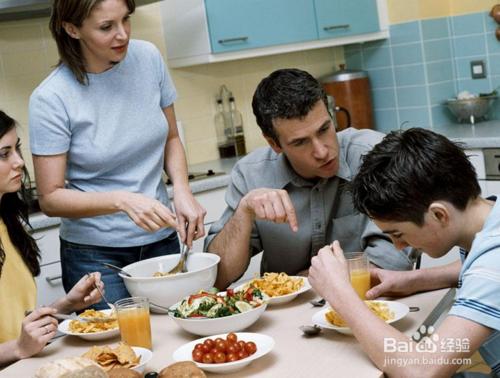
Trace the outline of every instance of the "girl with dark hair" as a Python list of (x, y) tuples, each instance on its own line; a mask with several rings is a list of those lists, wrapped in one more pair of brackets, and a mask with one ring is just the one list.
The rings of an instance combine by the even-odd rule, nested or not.
[(55, 334), (57, 329), (57, 320), (49, 315), (57, 312), (66, 313), (85, 308), (89, 305), (100, 301), (101, 297), (94, 285), (98, 285), (103, 288), (99, 273), (94, 273), (87, 277), (83, 277), (66, 295), (49, 306), (36, 309), (25, 317), (26, 311), (34, 310), (36, 303), (36, 286), (34, 277), (40, 273), (39, 257), (40, 253), (35, 241), (25, 228), (29, 224), (28, 215), (28, 199), (26, 185), (29, 179), (20, 150), (20, 142), (17, 134), (15, 121), (1, 110), (0, 113), (0, 306), (3, 310), (0, 319), (0, 366), (38, 353)]

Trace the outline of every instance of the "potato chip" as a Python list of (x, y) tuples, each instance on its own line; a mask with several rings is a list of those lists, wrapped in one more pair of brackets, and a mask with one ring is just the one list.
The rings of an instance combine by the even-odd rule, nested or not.
[(140, 362), (141, 357), (135, 354), (134, 350), (126, 343), (121, 342), (117, 347), (113, 348), (109, 346), (94, 346), (81, 356), (94, 361), (102, 367), (106, 372), (118, 367), (122, 367), (131, 368), (137, 366)]

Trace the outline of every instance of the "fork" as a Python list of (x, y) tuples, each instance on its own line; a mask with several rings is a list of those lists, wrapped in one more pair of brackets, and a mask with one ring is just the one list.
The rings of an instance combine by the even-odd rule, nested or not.
[[(68, 314), (56, 313), (54, 314), (50, 314), (50, 316), (55, 318), (59, 320), (74, 320), (82, 322), (103, 323), (109, 322), (111, 320), (108, 318), (86, 317), (81, 317), (77, 315), (72, 314)], [(25, 311), (25, 316), (26, 316), (33, 312), (32, 310), (27, 310), (29, 311)]]
[[(102, 298), (110, 309), (114, 312), (116, 313), (116, 310), (114, 305), (109, 302), (103, 292), (95, 282), (94, 281), (94, 286), (98, 291), (100, 294)], [(91, 274), (88, 272), (86, 273), (89, 278), (91, 277)]]

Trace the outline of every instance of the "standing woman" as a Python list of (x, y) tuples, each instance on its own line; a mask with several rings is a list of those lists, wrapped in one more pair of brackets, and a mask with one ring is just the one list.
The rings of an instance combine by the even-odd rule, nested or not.
[[(183, 242), (191, 245), (193, 240), (204, 235), (203, 221), (206, 212), (195, 200), (188, 185), (186, 159), (177, 129), (173, 103), (176, 97), (175, 89), (159, 51), (149, 42), (130, 39), (130, 16), (135, 10), (134, 0), (54, 0), (50, 28), (58, 48), (60, 61), (57, 67), (32, 94), (30, 101), (30, 131), (31, 147), (41, 208), (47, 215), (62, 217), (60, 230), (63, 285), (67, 291), (85, 271), (100, 270), (111, 302), (129, 295), (121, 279), (116, 273), (102, 267), (100, 262), (108, 262), (121, 267), (140, 260), (179, 252), (177, 229)], [(169, 209), (170, 204), (162, 177), (164, 169), (173, 183), (175, 214)]]
[[(40, 273), (39, 257), (40, 253), (35, 241), (24, 227), (28, 224), (28, 198), (25, 184), (30, 182), (20, 151), (20, 141), (17, 135), (15, 121), (0, 109), (0, 310), (0, 367), (20, 359), (29, 357), (39, 352), (55, 334), (57, 329), (57, 320), (50, 316), (56, 312), (67, 313), (84, 308), (93, 303), (99, 302), (101, 298), (94, 285), (98, 285), (103, 289), (98, 273), (80, 279), (75, 287), (70, 290), (68, 294), (47, 307), (36, 308), (36, 285), (33, 277)], [(34, 310), (29, 315), (25, 316), (27, 310)]]

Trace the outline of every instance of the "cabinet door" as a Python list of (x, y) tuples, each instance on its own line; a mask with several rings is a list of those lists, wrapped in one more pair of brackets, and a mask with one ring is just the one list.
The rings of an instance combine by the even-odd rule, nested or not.
[(59, 298), (65, 295), (65, 293), (62, 284), (60, 261), (42, 266), (40, 275), (35, 278), (37, 286), (37, 305), (49, 305)]
[(318, 38), (315, 19), (314, 6), (311, 0), (205, 0), (212, 52), (217, 53), (247, 49), (282, 44), (308, 41)]
[(319, 38), (324, 39), (375, 32), (380, 30), (377, 6), (377, 0), (314, 0), (316, 12)]

